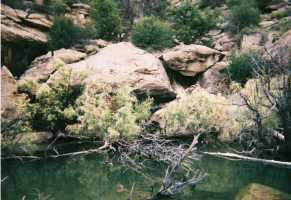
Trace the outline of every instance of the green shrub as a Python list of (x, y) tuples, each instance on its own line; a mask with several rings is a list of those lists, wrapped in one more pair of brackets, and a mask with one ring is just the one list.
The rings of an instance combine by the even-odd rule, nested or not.
[(212, 28), (214, 28), (216, 24), (217, 13), (214, 11), (210, 9), (205, 9), (203, 10), (199, 9), (193, 5), (187, 0), (182, 2), (179, 6), (172, 9), (169, 13), (169, 18), (173, 25), (175, 31), (175, 35), (178, 40), (188, 44), (192, 43), (198, 37), (200, 37)]
[(284, 10), (280, 10), (274, 11), (271, 13), (271, 17), (274, 18), (279, 19), (291, 16), (291, 8)]
[(132, 42), (137, 46), (145, 48), (160, 49), (171, 47), (173, 43), (172, 35), (172, 31), (171, 30), (170, 25), (154, 17), (145, 17), (136, 23), (133, 28), (131, 38)]
[(281, 33), (284, 33), (290, 30), (291, 28), (291, 20), (285, 19), (284, 19), (280, 21), (278, 25), (280, 27), (278, 28)]
[(144, 12), (146, 16), (153, 16), (158, 17), (162, 19), (165, 19), (167, 14), (167, 9), (169, 8), (170, 4), (168, 0), (150, 0), (149, 2), (148, 0), (144, 8)]
[(49, 131), (55, 133), (59, 131), (64, 131), (67, 124), (72, 123), (76, 120), (76, 115), (73, 109), (74, 102), (81, 94), (83, 90), (83, 85), (71, 85), (70, 83), (71, 75), (70, 71), (63, 70), (61, 74), (62, 77), (61, 80), (55, 81), (50, 87), (43, 85), (39, 90), (34, 101), (28, 104), (27, 109), (29, 120), (31, 125), (34, 130), (43, 131)]
[[(226, 0), (227, 4), (229, 7), (236, 6), (244, 4), (252, 4), (252, 5), (257, 7), (258, 8), (262, 11), (266, 9), (267, 6), (274, 2), (277, 3), (273, 0)], [(280, 0), (276, 0), (278, 1)]]
[(239, 3), (232, 3), (232, 5), (230, 9), (231, 11), (231, 13), (229, 17), (229, 21), (228, 28), (233, 32), (238, 33), (245, 28), (253, 26), (255, 26), (259, 23), (260, 19), (260, 12), (256, 5), (253, 1), (247, 1), (249, 2)]
[(135, 97), (129, 92), (129, 88), (127, 86), (115, 87), (106, 84), (101, 86), (95, 86), (86, 91), (78, 100), (79, 124), (67, 126), (66, 130), (72, 134), (86, 134), (90, 136), (99, 137), (107, 141), (111, 142), (119, 138), (129, 139), (139, 135), (141, 130), (141, 126), (149, 117), (151, 113), (150, 110), (152, 104), (152, 100), (148, 99), (141, 103), (139, 103)]
[(92, 9), (91, 13), (91, 17), (95, 24), (96, 33), (96, 37), (107, 40), (113, 40), (117, 39), (122, 31), (122, 23), (119, 10), (118, 11), (117, 4), (112, 0), (94, 0), (91, 7)]
[(220, 6), (225, 3), (225, 0), (200, 0), (199, 2), (199, 6), (203, 8), (206, 7), (216, 7)]
[(256, 0), (257, 5), (259, 9), (263, 11), (264, 10), (265, 10), (267, 6), (271, 4), (273, 1), (274, 0)]
[(61, 16), (59, 15), (64, 15), (66, 11), (67, 5), (66, 3), (61, 0), (57, 0), (52, 2), (51, 2), (49, 6), (49, 8), (50, 12), (54, 15)]
[(188, 94), (184, 96), (180, 99), (170, 103), (164, 108), (158, 111), (152, 116), (153, 120), (158, 119), (160, 126), (166, 135), (170, 136), (181, 135), (193, 135), (201, 133), (211, 134), (212, 133), (218, 134), (219, 132), (221, 138), (226, 139), (230, 139), (231, 135), (235, 134), (240, 131), (240, 126), (238, 122), (228, 113), (228, 105), (230, 105), (228, 101), (225, 97), (211, 94), (205, 90), (198, 87), (192, 94)]
[(2, 3), (7, 5), (15, 9), (25, 9), (25, 4), (24, 6), (23, 0), (2, 0)]
[(61, 48), (68, 48), (79, 41), (81, 38), (82, 32), (81, 28), (73, 24), (72, 20), (64, 17), (57, 17), (54, 21), (53, 25), (50, 30), (49, 33), (49, 47), (51, 50), (55, 50)]
[(231, 60), (231, 64), (229, 65), (228, 70), (229, 75), (232, 80), (242, 84), (244, 84), (248, 81), (247, 80), (252, 78), (253, 76), (253, 68), (252, 55), (246, 54), (242, 54), (244, 55), (236, 56), (232, 56)]

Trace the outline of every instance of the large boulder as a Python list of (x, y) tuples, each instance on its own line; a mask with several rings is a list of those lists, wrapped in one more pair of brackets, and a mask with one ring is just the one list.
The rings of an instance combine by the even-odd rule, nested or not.
[(163, 54), (161, 58), (166, 65), (168, 67), (176, 71), (185, 76), (194, 76), (198, 74), (207, 70), (207, 69), (212, 67), (221, 60), (222, 60), (224, 56), (225, 55), (220, 52), (216, 50), (204, 46), (192, 44), (193, 45), (180, 45), (171, 49)]
[(5, 66), (1, 68), (1, 122), (7, 122), (16, 118), (17, 116), (16, 107), (16, 103), (15, 101), (16, 97), (15, 97), (17, 89), (16, 81), (13, 76), (8, 69)]
[(30, 14), (24, 11), (15, 9), (1, 3), (1, 35), (2, 33), (1, 40), (4, 42), (26, 41), (30, 42), (43, 43), (48, 43), (48, 38), (45, 32), (52, 26), (52, 22), (49, 17), (43, 14), (34, 13)]
[(75, 50), (69, 49), (60, 49), (56, 51), (54, 51), (54, 56), (52, 56), (51, 52), (50, 52), (45, 55), (36, 58), (32, 63), (30, 67), (21, 77), (21, 81), (46, 82), (49, 79), (50, 75), (54, 73), (62, 63), (67, 64), (77, 62), (86, 57), (86, 54)]
[[(100, 84), (118, 84), (116, 85), (125, 84), (131, 86), (132, 90), (140, 97), (147, 95), (154, 97), (157, 101), (168, 101), (174, 99), (176, 95), (172, 89), (166, 72), (160, 60), (151, 54), (144, 51), (127, 42), (120, 42), (122, 43), (112, 44), (106, 47), (96, 54), (88, 57), (82, 61), (67, 65), (67, 67), (71, 70), (74, 77), (79, 78), (81, 74), (85, 74), (86, 78), (83, 80), (88, 89), (91, 85)], [(57, 72), (51, 79), (51, 80), (58, 76)]]

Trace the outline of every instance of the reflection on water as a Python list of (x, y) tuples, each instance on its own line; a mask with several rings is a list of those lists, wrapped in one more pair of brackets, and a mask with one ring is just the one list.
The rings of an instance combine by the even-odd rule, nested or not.
[[(134, 195), (134, 199), (144, 199), (150, 195), (153, 188), (157, 190), (164, 174), (163, 167), (158, 163), (147, 163), (148, 169), (144, 175), (133, 170), (126, 168), (115, 162), (113, 163), (105, 156), (100, 156), (93, 155), (89, 156), (63, 159), (19, 162), (21, 161), (2, 161), (2, 177), (9, 176), (2, 184), (2, 199), (9, 200), (25, 199), (86, 200), (127, 200), (133, 183), (135, 183)], [(195, 161), (193, 167), (203, 168), (210, 175), (207, 179), (195, 188), (190, 188), (184, 192), (185, 193), (175, 199), (222, 200), (233, 200), (240, 190), (251, 183), (257, 183), (274, 188), (283, 192), (291, 194), (291, 169), (268, 166), (261, 164), (242, 161), (232, 161), (205, 156), (201, 161)]]

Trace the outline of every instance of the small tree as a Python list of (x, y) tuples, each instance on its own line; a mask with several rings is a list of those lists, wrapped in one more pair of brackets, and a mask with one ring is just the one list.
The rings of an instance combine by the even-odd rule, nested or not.
[(118, 9), (117, 4), (112, 0), (94, 0), (92, 3), (92, 8), (91, 17), (95, 23), (96, 32), (96, 36), (103, 39), (108, 40), (116, 40), (122, 31), (122, 24), (119, 10)]
[(131, 39), (134, 44), (140, 47), (146, 48), (161, 49), (169, 47), (171, 47), (173, 43), (172, 34), (172, 32), (169, 24), (158, 19), (154, 17), (145, 17), (135, 24), (133, 28)]
[(72, 21), (68, 18), (62, 17), (57, 17), (54, 21), (53, 25), (50, 30), (49, 33), (49, 47), (51, 51), (61, 48), (68, 48), (72, 46), (72, 45), (80, 40), (81, 36), (81, 28), (74, 25)]
[(207, 9), (201, 10), (196, 7), (192, 5), (190, 1), (187, 0), (182, 2), (180, 6), (173, 8), (169, 13), (169, 18), (172, 23), (173, 23), (173, 27), (175, 31), (175, 35), (177, 39), (187, 44), (193, 43), (192, 42), (196, 39), (204, 34), (216, 25), (216, 21), (214, 17), (215, 16), (213, 11), (209, 9)]

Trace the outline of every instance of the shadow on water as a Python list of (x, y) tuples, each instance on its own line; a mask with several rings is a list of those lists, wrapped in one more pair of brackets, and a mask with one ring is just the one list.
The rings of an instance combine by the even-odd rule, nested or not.
[[(92, 155), (88, 156), (63, 159), (54, 159), (35, 161), (2, 161), (2, 178), (7, 176), (6, 180), (2, 183), (2, 199), (10, 200), (21, 199), (37, 199), (88, 200), (94, 199), (109, 200), (124, 200), (128, 199), (133, 183), (135, 183), (133, 198), (134, 200), (143, 199), (151, 195), (152, 188), (157, 191), (164, 175), (164, 166), (158, 163), (150, 162), (145, 163), (147, 170), (143, 175), (123, 166), (107, 155)], [(251, 183), (257, 183), (291, 194), (291, 170), (289, 169), (242, 161), (233, 161), (206, 156), (200, 160), (193, 163), (193, 167), (202, 168), (209, 174), (208, 178), (200, 184), (194, 188), (189, 188), (181, 195), (174, 199), (192, 200), (194, 199), (213, 200), (233, 200), (241, 189)]]

